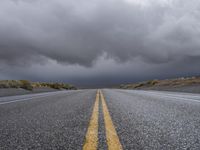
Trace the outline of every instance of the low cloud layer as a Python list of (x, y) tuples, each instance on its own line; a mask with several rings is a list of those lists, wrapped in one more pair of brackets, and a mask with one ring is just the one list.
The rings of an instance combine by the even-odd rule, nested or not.
[[(14, 78), (25, 77), (29, 79), (43, 79), (42, 75), (34, 67), (40, 68), (47, 71), (52, 72), (52, 77), (48, 80), (66, 80), (67, 76), (73, 82), (84, 80), (88, 77), (94, 80), (89, 82), (95, 84), (98, 78), (102, 77), (100, 82), (106, 82), (113, 77), (112, 73), (115, 72), (116, 81), (113, 81), (112, 84), (116, 82), (118, 77), (127, 79), (127, 82), (132, 81), (141, 75), (141, 80), (149, 77), (142, 74), (153, 68), (154, 73), (150, 73), (152, 78), (157, 77), (163, 77), (194, 74), (200, 73), (197, 68), (200, 63), (200, 2), (197, 0), (184, 1), (186, 0), (83, 0), (51, 0), (47, 1), (43, 0), (0, 0), (0, 7), (0, 78)], [(168, 76), (156, 73), (161, 71), (163, 68), (168, 70)], [(51, 62), (55, 63), (57, 68), (61, 68), (60, 74), (53, 72), (57, 69)], [(31, 72), (30, 68), (36, 71), (34, 76), (29, 75), (26, 71)], [(110, 62), (116, 70), (106, 69)], [(101, 65), (100, 71), (96, 71), (98, 75), (94, 73), (95, 68)], [(176, 71), (175, 66), (183, 68), (181, 72)], [(123, 74), (121, 70), (129, 72), (130, 76)], [(104, 61), (99, 61), (103, 57)], [(21, 67), (24, 71), (19, 71)], [(78, 71), (71, 72), (73, 69)]]

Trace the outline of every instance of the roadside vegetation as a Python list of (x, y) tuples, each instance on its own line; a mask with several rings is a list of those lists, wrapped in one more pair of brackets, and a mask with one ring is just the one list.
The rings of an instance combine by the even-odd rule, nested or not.
[(165, 87), (181, 87), (195, 85), (200, 85), (200, 76), (196, 77), (185, 77), (173, 79), (160, 80), (154, 79), (156, 80), (151, 80), (137, 83), (129, 84), (123, 84), (119, 86), (119, 88), (124, 89), (146, 89)]
[(78, 89), (74, 86), (69, 84), (63, 83), (55, 83), (39, 82), (33, 82), (26, 80), (3, 80), (1, 81), (0, 82), (0, 88), (21, 88), (32, 91), (35, 88), (49, 88), (61, 90), (61, 89), (72, 90)]

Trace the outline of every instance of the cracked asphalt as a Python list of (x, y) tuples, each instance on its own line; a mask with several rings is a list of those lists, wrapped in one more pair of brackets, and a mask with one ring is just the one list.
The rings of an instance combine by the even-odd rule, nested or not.
[[(184, 150), (200, 150), (200, 94), (195, 94), (172, 92), (132, 90), (106, 89), (102, 89), (112, 120), (123, 149), (130, 150), (167, 150), (171, 149)], [(4, 97), (0, 98), (0, 150), (27, 150), (31, 149), (42, 150), (61, 150), (65, 149), (70, 150), (78, 150), (83, 148), (84, 141), (94, 104), (97, 90), (86, 90), (51, 92), (47, 93), (26, 95), (20, 96)], [(99, 133), (98, 131), (99, 144), (97, 149), (107, 149), (104, 121), (102, 110), (102, 105), (100, 102), (99, 109)]]

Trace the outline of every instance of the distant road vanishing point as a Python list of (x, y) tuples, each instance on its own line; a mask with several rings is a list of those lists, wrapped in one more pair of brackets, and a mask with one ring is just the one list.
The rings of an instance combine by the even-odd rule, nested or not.
[(200, 150), (200, 94), (183, 93), (175, 92), (132, 90), (109, 89), (91, 90), (84, 90), (64, 91), (4, 97), (0, 97), (0, 150), (22, 150), (27, 149), (46, 150), (44, 149), (53, 150), (57, 149), (76, 150), (94, 150), (98, 149), (107, 150), (141, 150), (145, 149), (154, 150), (184, 149), (193, 150)]

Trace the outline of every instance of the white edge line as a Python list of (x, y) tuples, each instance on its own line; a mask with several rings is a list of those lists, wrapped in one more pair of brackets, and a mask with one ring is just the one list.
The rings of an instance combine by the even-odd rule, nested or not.
[[(177, 100), (191, 101), (200, 103), (200, 100), (193, 99), (191, 98), (192, 99), (188, 98), (178, 97), (179, 96), (175, 97), (177, 96), (166, 95), (159, 93), (153, 93), (147, 92), (145, 91), (148, 96), (148, 94), (155, 97), (156, 97), (156, 94), (162, 97), (167, 98), (173, 98)], [(173, 99), (168, 99), (171, 100)]]
[(31, 97), (22, 99), (17, 99), (6, 102), (0, 102), (0, 105), (12, 103), (17, 102), (30, 100), (35, 98), (38, 99), (36, 98), (48, 97), (49, 96), (59, 94), (57, 93), (48, 93), (50, 94), (46, 94), (44, 95)]
[[(157, 97), (158, 95), (164, 98), (173, 98), (180, 101), (180, 100), (189, 101), (196, 102), (200, 103), (200, 100), (190, 98), (186, 98), (177, 96), (176, 98), (176, 96), (168, 95), (169, 94), (165, 95), (163, 94), (165, 93), (161, 93), (158, 91), (153, 92), (142, 90), (132, 90), (135, 92), (139, 94), (142, 94), (143, 96), (144, 92), (147, 96), (148, 95), (158, 98), (160, 97)], [(169, 99), (169, 100), (173, 101), (173, 99)]]

